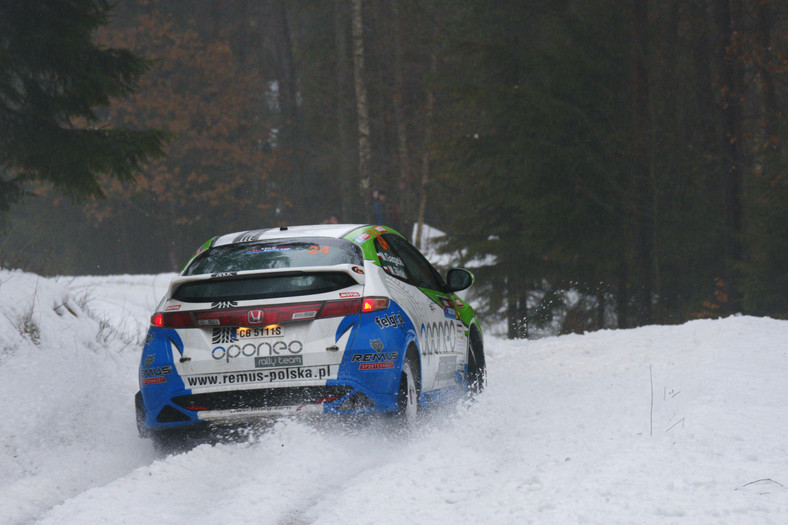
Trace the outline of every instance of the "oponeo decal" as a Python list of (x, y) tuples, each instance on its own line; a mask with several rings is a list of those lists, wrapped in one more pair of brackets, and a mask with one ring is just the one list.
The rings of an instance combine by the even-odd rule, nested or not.
[(267, 342), (260, 342), (259, 344), (249, 343), (241, 345), (233, 344), (226, 347), (222, 346), (218, 346), (214, 347), (211, 353), (212, 358), (216, 360), (224, 360), (229, 363), (231, 359), (247, 357), (273, 356), (283, 354), (299, 354), (303, 349), (303, 344), (299, 341), (295, 340), (288, 343), (283, 341)]
[(454, 353), (456, 333), (453, 323), (449, 321), (436, 323), (435, 322), (425, 325), (421, 325), (420, 333), (420, 337), (422, 345), (422, 353), (427, 355), (432, 354)]

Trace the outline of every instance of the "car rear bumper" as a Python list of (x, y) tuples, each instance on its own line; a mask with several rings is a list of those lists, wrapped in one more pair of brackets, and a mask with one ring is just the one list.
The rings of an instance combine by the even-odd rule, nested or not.
[(155, 406), (149, 406), (143, 402), (143, 414), (139, 414), (146, 429), (154, 431), (170, 428), (180, 428), (208, 423), (215, 424), (226, 424), (243, 423), (257, 420), (325, 414), (367, 414), (377, 412), (390, 412), (396, 409), (396, 395), (370, 392), (361, 385), (332, 381), (328, 385), (301, 387), (277, 387), (194, 394), (185, 390), (164, 398)]

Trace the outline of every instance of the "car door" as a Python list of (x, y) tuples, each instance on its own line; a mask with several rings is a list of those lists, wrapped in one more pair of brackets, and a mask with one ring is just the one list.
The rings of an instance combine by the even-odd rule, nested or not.
[(455, 372), (461, 364), (464, 346), (464, 330), (458, 329), (457, 323), (461, 324), (458, 319), (454, 299), (437, 271), (415, 247), (401, 237), (391, 234), (383, 234), (375, 240), (376, 249), (387, 277), (387, 284), (393, 298), (408, 314), (414, 322), (420, 347), (422, 372), (422, 393), (455, 385)]

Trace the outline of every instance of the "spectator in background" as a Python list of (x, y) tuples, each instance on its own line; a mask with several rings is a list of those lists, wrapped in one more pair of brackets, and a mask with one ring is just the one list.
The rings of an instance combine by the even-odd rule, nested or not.
[(387, 217), (387, 204), (385, 191), (375, 189), (372, 194), (373, 198), (373, 208), (375, 216), (375, 222), (378, 224), (385, 225)]

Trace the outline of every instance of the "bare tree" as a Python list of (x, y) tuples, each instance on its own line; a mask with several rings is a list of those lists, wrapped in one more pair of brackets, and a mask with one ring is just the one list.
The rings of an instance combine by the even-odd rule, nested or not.
[(361, 0), (352, 0), (352, 30), (354, 78), (358, 125), (359, 155), (359, 177), (362, 202), (364, 201), (367, 220), (371, 220), (372, 211), (369, 198), (371, 181), (371, 156), (369, 110), (365, 77), (363, 29), (362, 4)]
[[(421, 247), (422, 234), (427, 202), (427, 191), (430, 175), (430, 145), (432, 141), (433, 132), (434, 93), (431, 86), (428, 86), (426, 92), (424, 134), (424, 151), (423, 151), (420, 174), (421, 178), (419, 192), (419, 203), (415, 230), (414, 241), (415, 245)], [(437, 70), (437, 58), (436, 54), (433, 50), (430, 54), (430, 73), (432, 77)]]

